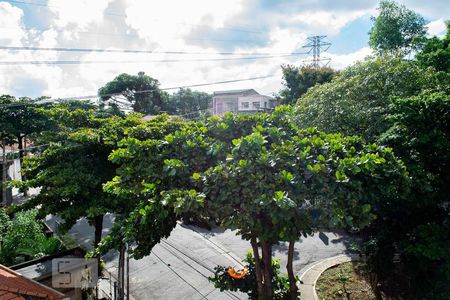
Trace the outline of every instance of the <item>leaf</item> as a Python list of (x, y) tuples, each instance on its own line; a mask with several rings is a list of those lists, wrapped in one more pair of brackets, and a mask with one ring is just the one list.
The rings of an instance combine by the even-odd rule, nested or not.
[(369, 204), (364, 204), (362, 207), (362, 212), (365, 213), (369, 213), (371, 210), (371, 205)]

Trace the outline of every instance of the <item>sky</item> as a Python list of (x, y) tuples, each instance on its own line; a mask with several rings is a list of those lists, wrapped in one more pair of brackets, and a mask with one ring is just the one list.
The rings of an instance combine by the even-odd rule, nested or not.
[[(325, 41), (333, 44), (321, 57), (331, 58), (330, 67), (342, 69), (371, 54), (368, 44), (368, 33), (372, 25), (371, 16), (376, 16), (378, 2), (373, 0), (203, 0), (36, 0), (4, 1), (0, 0), (0, 94), (9, 94), (18, 97), (73, 97), (97, 94), (98, 89), (122, 73), (136, 74), (141, 71), (158, 80), (163, 88), (268, 76), (272, 77), (256, 80), (198, 87), (194, 89), (209, 92), (221, 90), (252, 88), (265, 95), (277, 93), (282, 87), (281, 65), (290, 64), (299, 66), (309, 59), (308, 54), (285, 56), (285, 54), (306, 52), (307, 36), (326, 35)], [(445, 31), (445, 20), (450, 18), (450, 7), (445, 0), (404, 0), (399, 2), (420, 14), (427, 20), (429, 35), (442, 35)], [(152, 53), (25, 51), (5, 49), (1, 47), (20, 47), (145, 50)], [(5, 65), (1, 62), (21, 62), (26, 61), (81, 61), (81, 64), (47, 65)], [(231, 60), (237, 57), (254, 57), (259, 55), (266, 58)], [(167, 53), (181, 51), (185, 54)]]

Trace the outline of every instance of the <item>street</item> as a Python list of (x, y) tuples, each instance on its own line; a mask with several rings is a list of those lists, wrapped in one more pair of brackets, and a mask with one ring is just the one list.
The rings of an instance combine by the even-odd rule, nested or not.
[[(213, 268), (218, 265), (240, 267), (247, 251), (251, 249), (249, 242), (243, 240), (232, 231), (215, 228), (210, 231), (193, 226), (187, 226), (179, 223), (168, 238), (154, 247), (151, 255), (139, 260), (130, 259), (130, 294), (135, 300), (146, 299), (247, 299), (246, 295), (241, 293), (221, 292), (208, 281), (208, 277), (213, 274)], [(347, 235), (328, 232), (324, 232), (307, 238), (302, 238), (295, 244), (294, 265), (294, 270), (297, 274), (307, 265), (316, 261), (344, 253), (351, 240)], [(93, 229), (86, 220), (82, 219), (68, 232), (78, 241), (88, 249), (92, 249)], [(287, 244), (282, 243), (274, 247), (274, 256), (280, 259), (281, 269), (284, 273), (287, 257)], [(117, 276), (118, 254), (112, 254), (104, 257), (107, 269), (113, 276)], [(114, 218), (110, 215), (106, 215), (104, 223), (105, 227), (103, 234), (107, 234)], [(47, 221), (53, 229), (55, 223), (55, 217), (50, 217)], [(108, 286), (104, 290), (105, 294), (113, 293)]]

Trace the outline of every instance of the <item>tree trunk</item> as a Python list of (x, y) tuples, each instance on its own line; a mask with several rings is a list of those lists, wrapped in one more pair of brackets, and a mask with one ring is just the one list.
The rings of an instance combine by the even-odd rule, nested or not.
[(6, 184), (7, 176), (7, 170), (6, 151), (6, 145), (5, 140), (2, 140), (2, 200), (4, 205), (5, 203), (8, 207), (11, 203), (8, 202), (7, 194)]
[(294, 247), (295, 241), (290, 239), (289, 243), (288, 254), (288, 259), (286, 267), (287, 268), (288, 276), (290, 287), (290, 299), (293, 300), (297, 300), (298, 288), (296, 284), (296, 280), (293, 269), (293, 263)]
[(103, 215), (97, 215), (99, 216), (95, 216), (93, 220), (93, 224), (95, 229), (94, 240), (94, 248), (97, 248), (102, 236), (103, 222)]
[(261, 259), (259, 253), (259, 251), (256, 238), (252, 236), (251, 242), (250, 240), (252, 246), (255, 264), (255, 268), (257, 283), (257, 289), (258, 299), (263, 299), (264, 292), (263, 283), (263, 276), (261, 268)]
[(264, 299), (267, 300), (273, 300), (272, 281), (272, 245), (267, 242), (262, 242), (262, 254), (263, 264), (264, 286)]
[[(19, 158), (20, 165), (20, 169), (22, 180), (23, 181), (27, 180), (23, 174), (23, 167), (24, 149), (24, 137), (20, 134), (17, 136), (18, 140)], [(23, 194), (26, 198), (27, 194), (28, 196), (27, 189), (24, 189)]]
[(24, 155), (23, 150), (24, 149), (23, 144), (23, 138), (20, 134), (18, 137), (17, 135), (18, 141), (19, 157), (21, 163), (22, 163)]
[[(94, 248), (97, 248), (100, 242), (102, 236), (103, 222), (103, 215), (97, 215), (99, 216), (95, 216), (93, 220), (93, 224), (95, 229), (94, 236)], [(99, 278), (101, 274), (100, 261), (100, 255), (98, 255), (97, 257), (98, 273)]]

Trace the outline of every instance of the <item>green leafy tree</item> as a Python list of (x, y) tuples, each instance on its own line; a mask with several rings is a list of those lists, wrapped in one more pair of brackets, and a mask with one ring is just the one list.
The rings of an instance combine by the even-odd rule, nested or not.
[[(238, 229), (243, 238), (250, 241), (255, 259), (258, 296), (272, 299), (272, 245), (280, 241), (289, 241), (288, 277), (291, 299), (297, 298), (296, 278), (292, 269), (293, 243), (302, 235), (311, 234), (316, 225), (325, 219), (330, 226), (365, 226), (372, 220), (376, 211), (371, 209), (382, 196), (386, 199), (396, 193), (386, 187), (397, 184), (404, 178), (405, 172), (390, 150), (371, 145), (366, 146), (356, 138), (343, 138), (338, 135), (327, 135), (312, 129), (306, 131), (298, 130), (293, 121), (295, 117), (291, 108), (278, 108), (273, 115), (235, 116), (227, 113), (223, 119), (211, 118), (204, 122), (192, 123), (162, 137), (147, 140), (127, 139), (122, 141), (121, 147), (112, 153), (111, 159), (120, 165), (116, 177), (105, 186), (106, 190), (124, 197), (138, 197), (142, 200), (137, 207), (101, 245), (100, 250), (104, 251), (125, 241), (136, 244), (131, 251), (136, 258), (148, 255), (155, 244), (163, 237), (169, 235), (177, 219), (187, 213), (231, 229)], [(382, 179), (386, 171), (391, 175), (388, 181)], [(313, 209), (323, 208), (318, 215)]]
[(421, 67), (434, 67), (437, 71), (441, 71), (450, 72), (450, 21), (447, 21), (447, 34), (441, 39), (437, 37), (427, 38), (422, 38), (418, 43), (420, 50), (415, 56), (415, 58)]
[(212, 102), (212, 97), (210, 94), (189, 89), (181, 88), (180, 90), (173, 94), (169, 96), (168, 102), (164, 108), (169, 114), (184, 115), (188, 118), (192, 119), (206, 114)]
[(348, 135), (359, 135), (370, 141), (374, 141), (389, 128), (390, 123), (387, 119), (392, 96), (407, 97), (420, 94), (424, 90), (450, 92), (450, 75), (445, 73), (437, 73), (433, 70), (425, 70), (413, 62), (387, 56), (382, 56), (373, 58), (369, 58), (348, 68), (330, 82), (311, 88), (300, 100), (297, 105), (299, 121), (302, 127), (314, 126), (323, 131), (333, 133), (340, 133)]
[(47, 238), (43, 231), (43, 225), (37, 218), (37, 210), (33, 210), (17, 213), (14, 218), (10, 218), (5, 212), (3, 208), (0, 208), (0, 259), (3, 264), (9, 265), (17, 263), (24, 259), (26, 260), (31, 259), (38, 258), (42, 256), (56, 253), (62, 246), (60, 242), (55, 237)]
[[(198, 178), (199, 185), (197, 197), (186, 197), (188, 208), (193, 205), (191, 201), (203, 202), (207, 215), (218, 221), (225, 227), (238, 230), (243, 238), (250, 241), (255, 259), (255, 269), (258, 286), (258, 296), (267, 299), (273, 299), (271, 262), (272, 258), (272, 246), (280, 241), (289, 241), (288, 260), (287, 266), (290, 290), (290, 299), (297, 299), (297, 285), (292, 265), (293, 259), (294, 243), (301, 236), (310, 235), (325, 219), (328, 227), (348, 226), (356, 228), (369, 224), (377, 212), (370, 207), (397, 195), (387, 193), (388, 187), (405, 176), (405, 171), (395, 159), (390, 150), (377, 147), (373, 145), (365, 146), (357, 140), (350, 138), (343, 138), (338, 135), (328, 135), (312, 130), (303, 131), (299, 130), (294, 134), (284, 131), (284, 127), (265, 127), (256, 125), (255, 133), (233, 141), (234, 146), (226, 160), (204, 172), (204, 175), (194, 174), (194, 179)], [(392, 176), (389, 181), (381, 179), (387, 172)]]
[(113, 103), (120, 103), (125, 100), (131, 103), (133, 111), (145, 114), (158, 114), (161, 110), (167, 100), (168, 94), (160, 90), (158, 80), (155, 79), (147, 75), (143, 72), (140, 72), (136, 75), (130, 75), (125, 73), (121, 74), (111, 81), (107, 83), (99, 89), (98, 93), (102, 101), (106, 101), (108, 100)]
[[(0, 98), (0, 114), (2, 117), (0, 121), (0, 125), (2, 128), (0, 131), (0, 136), (6, 144), (13, 145), (17, 144), (19, 151), (19, 157), (21, 168), (23, 164), (23, 159), (25, 155), (25, 143), (28, 138), (28, 142), (37, 140), (42, 132), (51, 128), (51, 124), (46, 116), (40, 113), (36, 108), (36, 104), (40, 99), (32, 99), (24, 97), (17, 99), (15, 97), (7, 95), (2, 95)], [(25, 196), (27, 191), (23, 189), (24, 194)]]
[(283, 77), (283, 82), (284, 88), (280, 91), (281, 103), (284, 104), (296, 104), (297, 100), (303, 96), (307, 91), (310, 88), (316, 85), (331, 81), (332, 78), (339, 73), (328, 67), (324, 67), (318, 68), (311, 66), (296, 67), (291, 65), (282, 65)]
[(23, 161), (24, 153), (24, 142), (26, 138), (33, 140), (41, 132), (49, 128), (50, 124), (48, 118), (37, 111), (35, 102), (39, 101), (24, 97), (17, 99), (15, 97), (7, 95), (2, 95), (0, 98), (0, 114), (3, 118), (0, 122), (2, 128), (1, 133), (5, 138), (9, 144), (17, 144), (20, 151), (19, 154), (21, 162)]
[(406, 54), (413, 50), (414, 40), (425, 36), (426, 32), (425, 19), (413, 11), (408, 9), (403, 5), (398, 5), (395, 1), (387, 0), (381, 0), (379, 6), (379, 16), (371, 18), (374, 23), (369, 35), (370, 36), (369, 43), (370, 46), (377, 51), (382, 52), (386, 51), (393, 54), (399, 51)]
[(40, 193), (24, 204), (23, 208), (38, 206), (41, 216), (51, 214), (60, 216), (64, 221), (65, 229), (70, 229), (80, 217), (85, 217), (95, 227), (94, 246), (97, 246), (101, 238), (104, 214), (108, 212), (114, 212), (122, 206), (113, 195), (103, 192), (103, 184), (114, 177), (116, 167), (108, 159), (110, 152), (117, 147), (117, 142), (125, 136), (126, 128), (135, 126), (141, 123), (140, 117), (132, 114), (124, 118), (117, 117), (105, 118), (96, 118), (92, 112), (77, 109), (73, 111), (58, 108), (54, 113), (59, 116), (64, 115), (64, 123), (59, 126), (68, 130), (59, 132), (58, 141), (53, 141), (57, 138), (52, 137), (50, 145), (39, 155), (31, 156), (26, 162), (27, 181), (17, 184), (29, 187), (41, 187)]
[(389, 116), (392, 125), (382, 136), (382, 142), (394, 148), (396, 152), (406, 164), (414, 183), (411, 188), (411, 194), (403, 201), (386, 203), (381, 207), (383, 211), (382, 218), (373, 223), (371, 230), (371, 235), (374, 239), (376, 246), (372, 262), (381, 279), (388, 278), (394, 271), (398, 272), (398, 265), (392, 263), (393, 254), (400, 254), (403, 271), (401, 275), (411, 283), (405, 292), (404, 298), (431, 299), (447, 299), (450, 294), (450, 290), (446, 284), (450, 279), (450, 257), (448, 251), (450, 246), (449, 199), (450, 191), (448, 184), (450, 177), (449, 167), (450, 157), (449, 151), (450, 147), (450, 97), (447, 92), (431, 93), (425, 92), (417, 96), (404, 98), (395, 98), (391, 105), (392, 111)]

